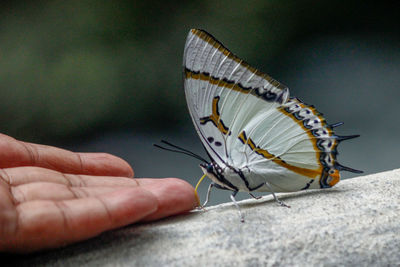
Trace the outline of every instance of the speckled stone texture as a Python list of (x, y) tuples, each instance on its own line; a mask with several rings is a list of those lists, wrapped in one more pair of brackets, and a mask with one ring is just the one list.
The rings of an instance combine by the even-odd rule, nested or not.
[(291, 208), (279, 207), (270, 195), (258, 200), (253, 199), (239, 202), (247, 222), (241, 223), (236, 209), (231, 203), (210, 207), (205, 211), (195, 211), (188, 214), (177, 216), (146, 224), (133, 225), (114, 231), (106, 233), (97, 238), (61, 249), (26, 256), (10, 257), (13, 263), (20, 265), (77, 266), (87, 265), (118, 266), (228, 266), (293, 266), (400, 266), (400, 169), (389, 171), (342, 181), (330, 190), (306, 191), (279, 195)]

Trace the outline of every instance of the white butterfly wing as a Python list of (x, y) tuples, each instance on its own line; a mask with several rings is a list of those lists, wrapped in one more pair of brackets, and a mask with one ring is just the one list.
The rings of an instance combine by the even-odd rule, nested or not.
[[(213, 159), (217, 161), (222, 160), (225, 162), (230, 159), (227, 153), (227, 140), (234, 133), (228, 133), (222, 129), (228, 129), (225, 124), (231, 124), (232, 121), (242, 121), (234, 117), (241, 116), (238, 111), (242, 108), (239, 103), (242, 94), (234, 93), (240, 91), (244, 92), (254, 88), (259, 88), (267, 93), (265, 97), (277, 98), (277, 95), (284, 97), (280, 84), (268, 76), (251, 67), (234, 55), (213, 37), (204, 31), (198, 30), (191, 30), (186, 40), (184, 55), (184, 84), (187, 101), (190, 113), (197, 131), (207, 151)], [(218, 113), (214, 110), (215, 120), (208, 123), (201, 123), (201, 118), (206, 118), (213, 114), (213, 110), (218, 105)], [(220, 113), (225, 117), (221, 121)], [(213, 141), (211, 143), (208, 138)]]
[[(314, 182), (321, 178), (325, 170), (329, 170), (334, 168), (335, 147), (337, 143), (331, 131), (324, 121), (314, 109), (302, 103), (296, 99), (290, 99), (290, 101), (275, 108), (266, 113), (265, 116), (254, 117), (252, 121), (245, 126), (240, 137), (240, 143), (236, 142), (235, 146), (245, 145), (244, 152), (247, 156), (246, 160), (242, 162), (240, 168), (248, 168), (252, 171), (247, 175), (254, 186), (267, 180), (276, 192), (289, 191), (296, 191), (305, 188), (321, 188), (320, 181)], [(322, 158), (325, 153), (329, 160)], [(259, 189), (269, 191), (267, 187)], [(299, 109), (295, 108), (297, 105)]]
[[(317, 188), (333, 185), (339, 178), (336, 166), (344, 167), (335, 163), (337, 141), (330, 128), (319, 113), (311, 106), (305, 104), (294, 98), (289, 99), (289, 92), (287, 88), (267, 75), (250, 66), (233, 54), (209, 34), (201, 30), (191, 30), (188, 35), (184, 53), (184, 85), (187, 102), (192, 119), (203, 144), (209, 155), (219, 166), (226, 165), (242, 170), (245, 180), (233, 176), (227, 177), (239, 190), (251, 191), (255, 189), (269, 191), (270, 189), (259, 186), (267, 180), (276, 192), (287, 191), (295, 191), (305, 188)], [(329, 171), (333, 179), (327, 180)], [(320, 182), (314, 182), (318, 177)]]

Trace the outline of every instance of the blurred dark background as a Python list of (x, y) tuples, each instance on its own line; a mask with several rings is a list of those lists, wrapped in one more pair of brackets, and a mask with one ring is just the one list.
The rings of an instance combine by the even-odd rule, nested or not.
[[(316, 107), (327, 119), (328, 123), (343, 121), (344, 125), (337, 129), (338, 135), (361, 134), (361, 138), (345, 142), (339, 148), (339, 163), (371, 173), (399, 167), (398, 151), (400, 80), (400, 26), (399, 9), (395, 1), (264, 1), (260, 0), (246, 1), (71, 1), (1, 1), (0, 9), (0, 132), (27, 141), (59, 146), (77, 151), (108, 152), (123, 157), (133, 166), (138, 177), (181, 177), (194, 185), (201, 174), (197, 160), (155, 149), (151, 144), (165, 139), (204, 155), (186, 108), (182, 82), (182, 56), (185, 39), (190, 28), (202, 28), (211, 33), (236, 54), (289, 87), (291, 94)], [(212, 195), (213, 203), (229, 201), (228, 194), (219, 192)], [(200, 193), (203, 197), (208, 183), (204, 181)], [(355, 176), (344, 173), (344, 178)]]

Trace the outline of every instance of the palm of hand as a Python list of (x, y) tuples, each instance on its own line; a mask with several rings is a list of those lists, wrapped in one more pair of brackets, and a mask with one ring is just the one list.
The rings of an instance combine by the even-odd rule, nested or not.
[(75, 153), (53, 147), (21, 142), (7, 136), (0, 134), (0, 181), (0, 251), (26, 252), (61, 246), (96, 236), (102, 232), (141, 220), (153, 220), (190, 210), (197, 205), (194, 191), (192, 187), (184, 181), (172, 178), (166, 179), (133, 179), (133, 170), (126, 162), (112, 155), (100, 153)]

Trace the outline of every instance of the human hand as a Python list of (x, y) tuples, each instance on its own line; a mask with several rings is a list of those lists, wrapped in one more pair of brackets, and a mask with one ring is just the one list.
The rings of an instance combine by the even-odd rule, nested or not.
[(8, 136), (0, 134), (0, 251), (17, 252), (28, 252), (57, 247), (87, 239), (95, 236), (105, 231), (140, 221), (154, 220), (171, 215), (185, 212), (198, 205), (193, 187), (184, 181), (175, 178), (159, 179), (132, 179), (134, 173), (130, 166), (123, 160), (112, 155), (101, 153), (75, 153), (53, 147), (18, 141)]

